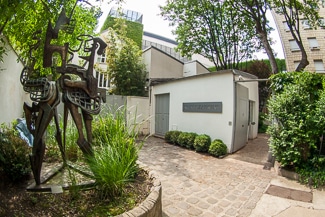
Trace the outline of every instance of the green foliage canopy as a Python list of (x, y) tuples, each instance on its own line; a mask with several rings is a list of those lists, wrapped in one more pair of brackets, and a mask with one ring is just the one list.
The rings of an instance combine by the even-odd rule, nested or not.
[(60, 31), (58, 40), (51, 42), (58, 45), (62, 45), (67, 42), (69, 42), (71, 47), (76, 47), (79, 43), (76, 36), (83, 34), (88, 34), (93, 35), (97, 24), (97, 19), (102, 14), (99, 8), (100, 7), (92, 6), (83, 1), (78, 2), (75, 8), (75, 1), (70, 1), (66, 0), (62, 1), (44, 1), (22, 0), (15, 0), (13, 1), (6, 0), (1, 1), (0, 14), (0, 33), (6, 36), (13, 47), (22, 59), (28, 59), (30, 46), (36, 42), (33, 38), (33, 34), (38, 30), (42, 31), (41, 36), (42, 42), (39, 49), (32, 54), (38, 59), (34, 67), (40, 69), (42, 75), (43, 74), (52, 73), (42, 68), (43, 46), (47, 26), (49, 21), (54, 25), (62, 9), (65, 8), (67, 16), (72, 15), (73, 23), (75, 24), (73, 33), (69, 34), (66, 32)]
[(125, 20), (118, 17), (116, 24), (116, 32), (113, 28), (109, 28), (108, 33), (107, 31), (106, 41), (108, 45), (106, 51), (108, 69), (107, 71), (109, 76), (111, 80), (113, 87), (111, 92), (118, 95), (139, 96), (145, 96), (146, 92), (145, 89), (147, 72), (146, 71), (145, 66), (142, 60), (142, 52), (132, 39), (128, 38), (126, 35), (126, 29)]
[(212, 61), (218, 70), (232, 68), (237, 68), (238, 63), (245, 59), (250, 58), (253, 53), (261, 48), (258, 42), (255, 31), (254, 22), (246, 17), (241, 16), (227, 1), (215, 1), (181, 0), (178, 1), (168, 1), (165, 6), (160, 7), (162, 16), (169, 21), (171, 26), (176, 26), (175, 34), (177, 35), (176, 40), (179, 43), (177, 49), (184, 56), (190, 56), (193, 54), (200, 54)]

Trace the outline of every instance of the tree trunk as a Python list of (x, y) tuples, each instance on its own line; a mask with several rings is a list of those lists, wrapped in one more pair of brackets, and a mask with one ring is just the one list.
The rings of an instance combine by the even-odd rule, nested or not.
[(267, 54), (270, 62), (271, 68), (271, 70), (272, 74), (276, 74), (278, 72), (278, 68), (274, 54), (269, 42), (267, 38), (267, 34), (263, 32), (258, 32), (260, 39)]
[(307, 54), (303, 46), (298, 43), (299, 48), (300, 46), (301, 54), (301, 58), (300, 62), (295, 71), (297, 72), (302, 71), (309, 65), (309, 60), (308, 62)]

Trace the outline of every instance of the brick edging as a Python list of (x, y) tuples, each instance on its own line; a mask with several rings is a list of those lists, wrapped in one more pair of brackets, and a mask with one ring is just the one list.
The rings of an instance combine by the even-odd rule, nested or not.
[[(162, 188), (161, 183), (157, 176), (154, 172), (150, 171), (149, 173), (149, 177), (152, 181), (153, 185), (151, 188), (150, 192), (146, 199), (138, 206), (129, 211), (128, 211), (117, 216), (115, 217), (131, 217), (129, 216), (136, 217), (162, 217)], [(141, 166), (144, 170), (149, 171), (148, 169)]]

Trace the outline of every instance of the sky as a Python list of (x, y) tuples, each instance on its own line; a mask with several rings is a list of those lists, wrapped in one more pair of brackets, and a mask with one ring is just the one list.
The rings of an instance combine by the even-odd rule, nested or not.
[[(166, 4), (166, 0), (124, 0), (125, 3), (122, 5), (123, 9), (133, 10), (139, 12), (143, 14), (143, 19), (144, 31), (152, 33), (169, 38), (175, 40), (175, 35), (172, 34), (173, 27), (169, 27), (169, 22), (165, 20), (159, 15), (160, 11), (159, 6), (160, 4), (162, 6)], [(272, 46), (276, 53), (278, 58), (284, 58), (284, 53), (283, 55), (282, 47), (279, 36), (276, 30), (271, 33), (271, 37), (277, 42)], [(110, 9), (117, 5), (113, 3), (109, 4), (104, 0), (101, 4), (101, 6), (103, 13), (99, 21), (99, 30), (104, 22)], [(263, 52), (254, 54), (254, 59), (268, 59), (267, 55)], [(268, 16), (270, 20), (270, 24), (275, 30), (276, 28), (271, 13), (269, 13)]]

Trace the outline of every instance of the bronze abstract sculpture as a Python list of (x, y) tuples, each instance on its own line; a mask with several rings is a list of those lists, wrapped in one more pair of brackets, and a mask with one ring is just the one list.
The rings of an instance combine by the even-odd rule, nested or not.
[[(69, 42), (62, 45), (51, 44), (52, 39), (58, 39), (60, 29), (69, 25), (71, 19), (66, 16), (64, 8), (59, 16), (54, 29), (49, 21), (47, 28), (44, 48), (43, 63), (43, 68), (54, 67), (56, 72), (61, 74), (60, 78), (56, 81), (51, 81), (44, 77), (34, 78), (32, 74), (39, 74), (38, 70), (34, 68), (35, 64), (35, 59), (32, 54), (33, 51), (39, 48), (41, 40), (38, 36), (42, 31), (36, 31), (33, 39), (37, 41), (30, 49), (30, 62), (22, 71), (20, 80), (23, 86), (24, 90), (30, 94), (30, 98), (33, 102), (32, 107), (25, 103), (24, 108), (27, 126), (34, 138), (32, 150), (30, 157), (31, 166), (33, 173), (36, 185), (41, 185), (41, 171), (42, 163), (45, 152), (45, 141), (44, 136), (47, 128), (53, 118), (54, 118), (56, 129), (56, 139), (59, 146), (64, 164), (66, 163), (65, 152), (65, 135), (63, 141), (58, 118), (57, 107), (60, 102), (60, 89), (62, 92), (62, 101), (64, 104), (64, 133), (66, 128), (69, 110), (78, 130), (79, 137), (77, 143), (84, 155), (92, 155), (92, 146), (91, 148), (92, 136), (91, 123), (93, 114), (98, 114), (100, 110), (101, 101), (105, 102), (106, 94), (105, 90), (97, 87), (97, 80), (93, 75), (94, 61), (96, 53), (101, 54), (104, 52), (107, 45), (102, 39), (93, 37), (89, 35), (82, 35), (77, 37), (80, 42), (79, 48), (74, 50), (69, 47)], [(86, 61), (84, 66), (80, 66), (68, 63), (72, 60), (74, 53), (81, 50), (88, 55), (78, 57)], [(61, 60), (61, 66), (53, 66), (52, 59), (54, 53), (59, 53)], [(86, 129), (86, 138), (83, 132), (83, 121)], [(71, 75), (77, 75), (79, 79), (73, 80)], [(78, 113), (80, 108), (82, 114)], [(84, 67), (88, 64), (87, 68)]]

